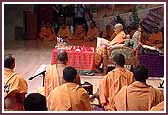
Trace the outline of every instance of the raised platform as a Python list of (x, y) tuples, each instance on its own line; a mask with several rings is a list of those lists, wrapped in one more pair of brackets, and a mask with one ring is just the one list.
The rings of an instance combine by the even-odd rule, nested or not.
[(153, 77), (151, 76), (159, 77), (163, 77), (164, 75), (164, 56), (162, 55), (153, 55), (149, 54), (151, 55), (141, 55), (140, 59), (140, 63), (145, 65), (148, 69), (148, 74), (149, 72), (148, 76)]

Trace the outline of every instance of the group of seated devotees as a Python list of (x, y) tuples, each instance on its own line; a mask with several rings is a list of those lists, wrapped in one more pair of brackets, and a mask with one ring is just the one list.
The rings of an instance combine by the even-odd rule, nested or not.
[[(159, 31), (158, 27), (151, 28), (153, 29), (153, 33), (152, 34), (148, 34), (142, 29), (142, 25), (140, 22), (141, 30), (140, 32), (139, 29), (136, 32), (135, 27), (129, 26), (128, 25), (126, 30), (123, 30), (123, 25), (119, 23), (114, 26), (114, 30), (115, 31), (111, 30), (111, 25), (106, 25), (106, 27), (105, 31), (101, 32), (99, 32), (99, 29), (92, 23), (90, 23), (90, 28), (89, 26), (88, 31), (86, 31), (85, 24), (79, 24), (75, 26), (75, 31), (73, 32), (71, 32), (70, 26), (65, 25), (67, 24), (62, 24), (57, 34), (51, 26), (51, 23), (48, 22), (42, 26), (39, 35), (39, 36), (42, 42), (43, 41), (46, 39), (50, 41), (55, 40), (57, 40), (56, 37), (59, 36), (61, 37), (66, 41), (70, 39), (74, 39), (83, 40), (91, 42), (93, 42), (97, 40), (97, 37), (101, 37), (106, 39), (110, 41), (109, 42), (107, 45), (102, 44), (102, 46), (97, 48), (97, 52), (95, 62), (97, 66), (98, 67), (99, 67), (102, 61), (102, 57), (105, 49), (104, 47), (109, 47), (113, 45), (120, 44), (124, 44), (125, 41), (128, 37), (129, 35), (130, 40), (133, 44), (133, 48), (136, 50), (139, 43), (150, 46), (155, 47), (159, 49), (162, 49), (163, 47), (163, 36), (162, 32)], [(142, 37), (141, 38), (141, 39), (138, 38)]]
[(134, 78), (133, 73), (128, 70), (124, 68), (125, 60), (124, 55), (120, 54), (116, 54), (113, 58), (113, 60), (115, 63), (115, 69), (111, 71), (105, 76), (104, 76), (100, 85), (99, 95), (100, 97), (99, 96), (100, 100), (100, 103), (104, 106), (105, 110), (115, 110), (114, 107), (114, 97), (119, 91), (122, 87), (126, 85), (127, 86), (134, 82)]
[[(75, 68), (68, 66), (69, 67), (65, 67), (63, 71), (63, 77), (65, 81), (66, 82), (62, 85), (57, 87), (53, 90), (51, 92), (47, 98), (47, 105), (49, 110), (52, 111), (91, 111), (91, 107), (89, 97), (87, 92), (83, 87), (76, 83), (76, 80), (77, 72)], [(54, 101), (55, 100), (57, 101)]]
[(44, 40), (45, 39), (50, 40), (48, 41), (56, 40), (56, 36), (60, 36), (62, 38), (66, 41), (66, 40), (75, 39), (83, 40), (91, 42), (96, 41), (96, 40), (99, 35), (98, 29), (97, 29), (93, 23), (91, 23), (89, 28), (87, 32), (84, 24), (80, 24), (76, 25), (75, 30), (75, 31), (73, 34), (70, 28), (70, 26), (68, 26), (65, 24), (63, 24), (61, 25), (59, 30), (58, 33), (55, 33), (54, 29), (52, 28), (50, 23), (49, 22), (46, 24), (42, 25), (41, 29), (39, 34), (40, 40)]
[[(33, 93), (28, 95), (24, 100), (24, 105), (25, 111), (48, 111), (46, 110), (53, 111), (91, 111), (91, 107), (88, 94), (87, 95), (87, 91), (78, 84), (76, 82), (77, 72), (75, 68), (68, 66), (64, 68), (63, 72), (63, 76), (64, 82), (63, 84), (59, 86), (54, 88), (51, 92), (47, 98), (47, 102), (46, 99), (46, 97), (38, 93)], [(53, 101), (56, 100), (58, 101)]]
[(153, 46), (159, 49), (163, 48), (163, 38), (162, 33), (163, 32), (159, 31), (158, 27), (154, 27), (153, 32), (147, 39), (147, 40), (144, 41), (144, 44), (151, 46)]
[(126, 30), (126, 34), (130, 36), (130, 40), (136, 44), (132, 47), (135, 48), (135, 45), (136, 47), (138, 42), (135, 41), (135, 37), (139, 35), (137, 34), (141, 35), (141, 39), (140, 41), (142, 44), (158, 48), (158, 49), (162, 49), (163, 47), (163, 40), (164, 42), (163, 38), (163, 34), (159, 29), (158, 27), (154, 27), (150, 29), (153, 30), (152, 34), (147, 33), (144, 29), (143, 26), (142, 22), (139, 23), (138, 31), (136, 31), (136, 26), (130, 27), (132, 26), (128, 26)]
[[(95, 96), (89, 97), (88, 92), (81, 86), (80, 82), (80, 78), (75, 68), (66, 65), (67, 60), (68, 60), (66, 51), (62, 49), (57, 52), (57, 58), (58, 64), (52, 66), (48, 65), (46, 72), (46, 76), (44, 88), (45, 88), (45, 93), (43, 97), (39, 94), (29, 94), (26, 98), (25, 96), (28, 87), (26, 82), (21, 75), (17, 74), (13, 70), (15, 66), (15, 60), (12, 55), (6, 54), (4, 60), (4, 65), (5, 69), (4, 73), (4, 110), (13, 111), (24, 111), (22, 110), (31, 111), (47, 111), (45, 110), (54, 111), (89, 111), (93, 110), (90, 103), (91, 99)], [(107, 111), (121, 111), (119, 110), (128, 111), (141, 111), (156, 110), (159, 106), (159, 110), (163, 110), (163, 96), (163, 92), (152, 87), (147, 85), (145, 81), (148, 77), (148, 70), (142, 65), (140, 65), (135, 68), (133, 73), (128, 70), (124, 68), (125, 61), (125, 57), (121, 54), (116, 54), (113, 59), (115, 63), (115, 69), (109, 72), (108, 74), (104, 76), (100, 82), (100, 86), (98, 94), (100, 101), (101, 106)]]
[(148, 70), (145, 66), (141, 64), (134, 68), (133, 73), (123, 67), (124, 61), (122, 54), (118, 54), (114, 57), (113, 61), (114, 60), (116, 64), (116, 68), (110, 72), (105, 76), (103, 78), (100, 84), (100, 90), (90, 98), (98, 98), (101, 104), (107, 112), (108, 111), (163, 111), (164, 109), (164, 98), (163, 93), (164, 92), (159, 89), (154, 88), (151, 86), (146, 84), (146, 80), (148, 79)]
[[(56, 70), (50, 68), (51, 65), (48, 66), (47, 70), (47, 74), (54, 75), (53, 72), (49, 73), (48, 72), (51, 70), (55, 71), (57, 75), (55, 76), (48, 76), (52, 78), (49, 82), (49, 84), (45, 84), (45, 86), (48, 85), (46, 92), (45, 98), (47, 98), (47, 106), (45, 106), (45, 100), (42, 95), (41, 97), (39, 94), (32, 94), (28, 95), (25, 99), (25, 94), (27, 94), (27, 90), (28, 88), (27, 83), (21, 75), (14, 72), (13, 70), (15, 66), (15, 58), (10, 54), (6, 54), (4, 58), (4, 77), (5, 75), (4, 82), (4, 110), (7, 111), (21, 111), (25, 110), (28, 111), (33, 110), (31, 111), (42, 110), (53, 110), (58, 110), (67, 111), (65, 110), (74, 111), (80, 110), (82, 111), (91, 110), (91, 106), (90, 104), (89, 97), (86, 90), (80, 86), (80, 79), (75, 68), (71, 67), (66, 67), (64, 66), (66, 61), (67, 61), (67, 54), (64, 50), (60, 50), (57, 55), (59, 66), (55, 65)], [(57, 101), (53, 101), (54, 99), (52, 98), (56, 98)], [(31, 107), (28, 105), (32, 103)], [(39, 97), (39, 100), (35, 99)], [(38, 103), (39, 104), (37, 106), (36, 103)], [(57, 69), (62, 68), (59, 70)], [(51, 86), (54, 85), (55, 87)], [(33, 99), (30, 101), (28, 100)], [(58, 91), (56, 91), (59, 90), (59, 94)], [(52, 82), (50, 81), (53, 80)], [(55, 95), (58, 94), (57, 96)], [(36, 107), (38, 108), (33, 108)]]
[(58, 36), (59, 34), (62, 38), (69, 39), (73, 39), (71, 38), (76, 39), (83, 40), (92, 42), (95, 41), (96, 41), (96, 40), (99, 35), (98, 31), (94, 24), (92, 23), (91, 23), (89, 28), (87, 32), (86, 33), (84, 26), (85, 28), (84, 24), (76, 25), (74, 34), (72, 36), (72, 33), (70, 33), (70, 30), (68, 26), (62, 27), (60, 29), (57, 34)]
[[(128, 86), (126, 86), (122, 87), (120, 91), (118, 92), (114, 98), (114, 104), (117, 111), (146, 111), (151, 110), (152, 107), (155, 106), (164, 100), (163, 94), (164, 93), (159, 90), (154, 88), (153, 87), (146, 84), (146, 80), (148, 77), (148, 69), (147, 69), (142, 65), (138, 65), (134, 70), (135, 82), (134, 82)], [(164, 107), (163, 105), (162, 107)]]

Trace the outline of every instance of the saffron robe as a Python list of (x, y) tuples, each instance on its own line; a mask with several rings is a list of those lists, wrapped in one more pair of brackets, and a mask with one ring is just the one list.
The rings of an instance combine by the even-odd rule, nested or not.
[[(46, 69), (46, 72), (44, 82), (44, 93), (46, 97), (47, 97), (54, 88), (63, 84), (64, 83), (63, 76), (63, 71), (66, 66), (65, 64), (55, 64), (53, 65), (48, 65)], [(79, 85), (80, 83), (80, 79), (79, 74), (76, 79), (76, 81)]]
[(118, 111), (148, 111), (154, 106), (155, 106), (162, 101), (163, 101), (164, 97), (163, 96), (163, 92), (162, 92), (159, 90), (147, 85), (148, 84), (146, 84), (142, 82), (136, 81), (130, 85), (126, 87), (123, 87), (114, 98), (115, 107), (117, 110)]
[(27, 82), (24, 80), (23, 76), (17, 73), (16, 73), (11, 69), (5, 68), (4, 71), (4, 108), (5, 110), (14, 111), (20, 111), (24, 110), (23, 103), (19, 101), (23, 101), (24, 97), (27, 92), (28, 88)]
[(100, 100), (101, 104), (106, 105), (104, 106), (106, 110), (114, 110), (114, 97), (119, 91), (122, 87), (126, 85), (127, 86), (132, 83), (134, 82), (134, 78), (133, 73), (128, 70), (124, 68), (116, 68), (110, 72), (105, 76), (104, 77), (101, 82), (100, 85), (100, 92), (99, 97), (100, 95)]
[(91, 109), (91, 107), (89, 97), (86, 90), (79, 85), (75, 83), (66, 83), (60, 86), (55, 88), (49, 95), (47, 99), (47, 105), (49, 110), (52, 111), (90, 111)]

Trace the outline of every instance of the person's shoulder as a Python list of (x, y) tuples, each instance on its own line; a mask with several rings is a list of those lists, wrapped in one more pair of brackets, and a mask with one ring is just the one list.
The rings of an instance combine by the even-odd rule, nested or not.
[(27, 87), (27, 81), (23, 75), (19, 73), (16, 73), (15, 76), (15, 81), (19, 83), (19, 84), (23, 84), (21, 85)]
[(138, 31), (139, 30), (135, 31), (132, 37), (133, 39), (133, 37), (137, 37), (138, 35)]
[(129, 70), (130, 69), (125, 68), (125, 71), (132, 74), (134, 73)]
[(112, 76), (113, 76), (116, 71), (115, 69), (113, 70), (112, 70), (102, 77), (104, 78), (108, 78)]
[(87, 94), (87, 92), (81, 85), (80, 90), (81, 94)]
[(158, 94), (163, 94), (163, 90), (162, 92), (161, 90), (150, 85), (149, 84), (150, 90), (153, 92), (151, 93)]
[(83, 95), (88, 95), (87, 91), (81, 86), (80, 87), (78, 91), (78, 94)]
[(87, 92), (82, 86), (75, 83), (74, 84), (75, 88), (78, 93), (81, 94), (87, 94)]
[(125, 36), (127, 34), (123, 31), (121, 31), (121, 35)]
[(124, 86), (120, 89), (125, 90), (130, 86), (128, 85), (129, 86), (126, 85)]
[(62, 91), (65, 86), (63, 85), (65, 84), (58, 86), (53, 89), (50, 93), (51, 94), (57, 95), (58, 93), (59, 91), (59, 94), (61, 90)]
[(56, 64), (50, 64), (46, 66), (46, 69), (55, 67), (56, 66), (58, 65)]
[(160, 35), (162, 35), (162, 32), (160, 31), (157, 33)]
[(22, 74), (18, 73), (13, 73), (15, 74), (15, 78), (22, 80), (25, 80), (24, 76)]
[(115, 69), (114, 69), (110, 71), (110, 73), (109, 71), (107, 75), (110, 75), (115, 73), (116, 72), (118, 71)]
[(123, 94), (123, 92), (128, 91), (126, 90), (130, 88), (130, 85), (126, 86), (128, 85), (125, 85), (123, 86), (122, 87), (119, 91), (118, 93), (121, 94)]

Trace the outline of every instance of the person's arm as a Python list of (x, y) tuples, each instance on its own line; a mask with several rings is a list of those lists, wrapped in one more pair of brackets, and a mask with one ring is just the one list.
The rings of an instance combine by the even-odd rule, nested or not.
[(90, 101), (93, 101), (96, 97), (98, 100), (100, 105), (99, 91), (99, 89), (97, 89), (97, 92), (93, 94), (93, 95), (89, 97), (90, 99)]
[(109, 96), (109, 90), (108, 92), (109, 89), (107, 80), (107, 76), (106, 76), (101, 80), (99, 88), (99, 94), (100, 102), (102, 106), (106, 106), (108, 102), (108, 99), (107, 99)]
[(113, 41), (109, 42), (108, 47), (112, 46), (113, 45), (117, 44), (117, 42), (111, 42)]
[(16, 90), (17, 91), (16, 94), (16, 101), (20, 103), (23, 103), (26, 93), (27, 95), (28, 86), (27, 81), (23, 79), (23, 76), (19, 75), (17, 75), (18, 77), (17, 81), (16, 79), (15, 87), (17, 87)]
[(88, 92), (84, 93), (81, 95), (81, 99), (83, 100), (83, 104), (82, 107), (83, 105), (82, 110), (85, 111), (91, 111), (91, 106), (88, 94), (86, 93)]

